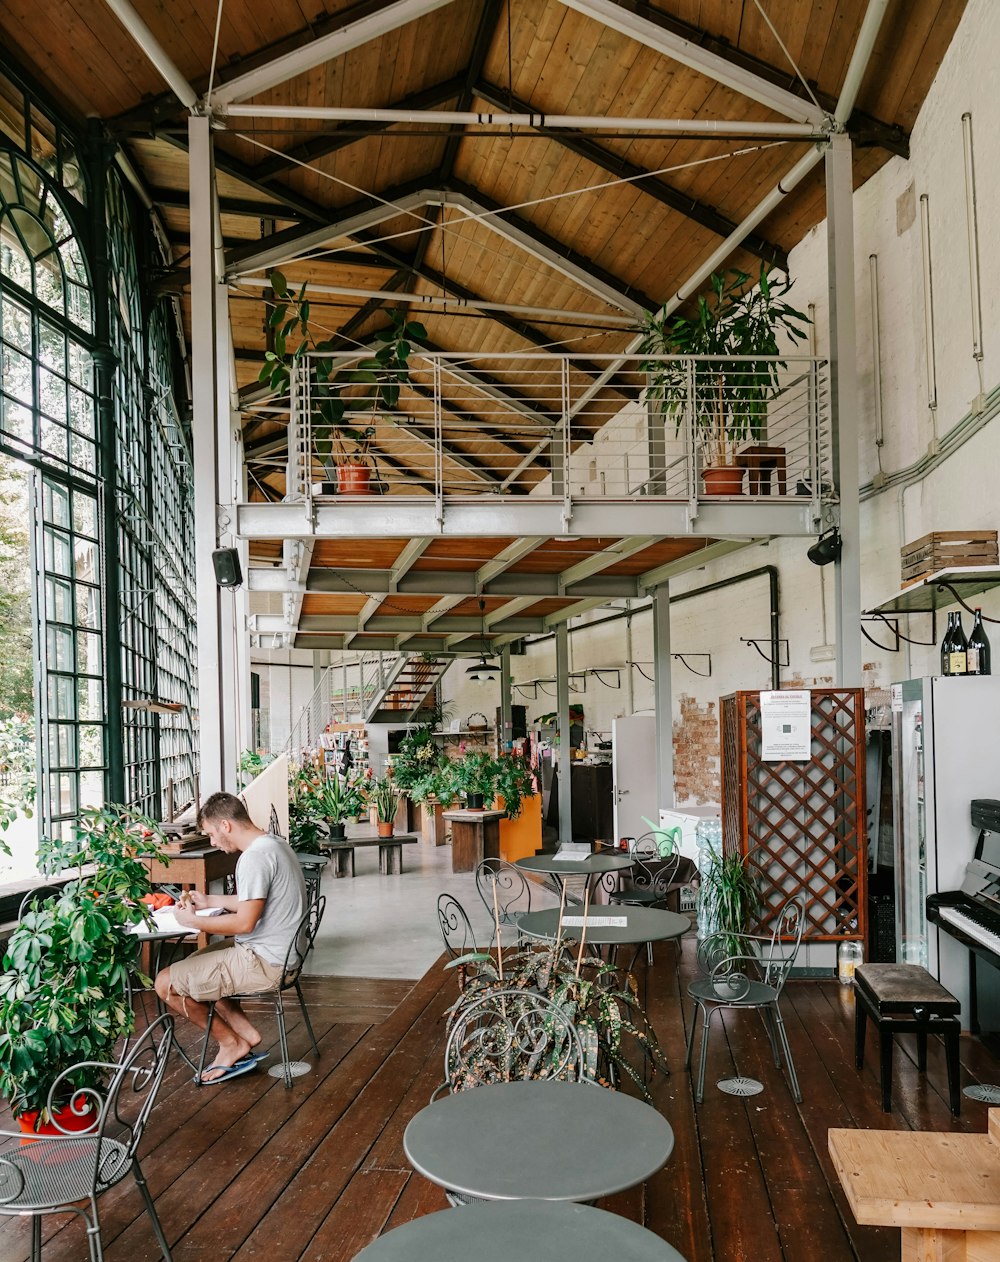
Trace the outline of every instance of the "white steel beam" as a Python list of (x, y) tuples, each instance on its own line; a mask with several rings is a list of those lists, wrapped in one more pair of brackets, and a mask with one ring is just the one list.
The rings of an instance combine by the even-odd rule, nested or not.
[(410, 540), (393, 563), (391, 570), (391, 591), (397, 590), (398, 584), (427, 549), (433, 541), (432, 536), (422, 536)]
[(127, 0), (106, 0), (107, 4), (183, 105), (190, 110), (194, 108), (198, 100), (197, 94), (141, 17)]
[(671, 808), (674, 804), (672, 662), (671, 653), (669, 584), (663, 584), (652, 593), (654, 676), (654, 699), (656, 746), (656, 779), (658, 808)]
[(431, 624), (467, 597), (463, 595), (450, 595), (442, 597), (429, 609), (423, 615), (421, 621), (421, 630), (425, 631), (429, 629)]
[(537, 549), (545, 540), (541, 538), (526, 537), (517, 539), (505, 548), (492, 560), (483, 564), (476, 572), (476, 584), (479, 591), (488, 582)]
[(267, 90), (315, 67), (331, 61), (364, 44), (379, 38), (451, 2), (451, 0), (397, 0), (366, 16), (346, 23), (342, 27), (221, 85), (214, 91), (212, 101), (221, 105), (244, 100)]
[(218, 400), (217, 379), (222, 369), (218, 357), (214, 236), (214, 170), (210, 119), (194, 115), (188, 120), (191, 245), (191, 297), (193, 414), (192, 435), (194, 481), (195, 575), (199, 696), (199, 722), (200, 784), (209, 792), (226, 786), (224, 774), (224, 719), (222, 690), (222, 636), (220, 590), (216, 582), (212, 554), (217, 546)]
[(818, 125), (824, 121), (825, 116), (822, 110), (810, 102), (774, 84), (681, 36), (662, 28), (652, 21), (611, 0), (560, 0), (567, 6), (673, 60), (677, 61), (794, 121)]
[(845, 77), (834, 114), (838, 126), (845, 126), (853, 111), (864, 76), (867, 70), (877, 37), (891, 0), (870, 0), (865, 14)]

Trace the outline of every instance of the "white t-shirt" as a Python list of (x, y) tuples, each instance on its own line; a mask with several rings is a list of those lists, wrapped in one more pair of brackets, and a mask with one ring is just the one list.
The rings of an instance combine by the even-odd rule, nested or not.
[(307, 906), (307, 894), (301, 866), (290, 846), (282, 839), (270, 834), (262, 834), (254, 839), (238, 858), (235, 875), (237, 894), (240, 901), (265, 900), (264, 910), (256, 925), (248, 934), (238, 935), (236, 940), (249, 948), (264, 961), (279, 966), (284, 964), (293, 938)]

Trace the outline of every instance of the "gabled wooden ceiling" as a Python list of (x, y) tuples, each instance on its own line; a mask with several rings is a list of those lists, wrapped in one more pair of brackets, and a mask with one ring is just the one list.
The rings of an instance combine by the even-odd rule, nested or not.
[[(215, 135), (221, 222), (228, 265), (237, 274), (264, 246), (310, 240), (309, 260), (283, 265), (289, 279), (367, 290), (446, 294), (496, 303), (619, 316), (664, 304), (807, 151), (806, 142), (519, 127), (443, 127), (408, 123), (233, 120)], [(254, 103), (522, 112), (607, 117), (781, 121), (768, 107), (615, 28), (617, 17), (646, 25), (832, 112), (869, 4), (861, 0), (451, 0), (253, 97)], [(174, 254), (172, 270), (156, 282), (179, 296), (189, 328), (187, 112), (104, 0), (8, 0), (0, 9), (0, 34), (9, 52), (74, 114), (99, 118), (124, 148), (166, 230)], [(209, 87), (217, 11), (221, 16), (214, 80), (215, 87), (372, 17), (418, 12), (419, 0), (225, 0), (219, 6), (187, 0), (131, 0), (135, 11), (198, 96)], [(894, 154), (906, 157), (911, 128), (965, 7), (965, 0), (890, 0), (848, 127), (855, 142), (854, 182), (863, 182)], [(613, 354), (630, 342), (629, 330), (560, 318), (450, 309), (421, 309), (430, 348), (517, 352), (546, 346)], [(252, 411), (264, 349), (266, 308), (260, 290), (235, 287), (230, 302), (238, 381), (246, 407), (245, 442), (253, 497), (281, 498), (285, 420), (278, 414)], [(761, 259), (783, 266), (790, 251), (826, 213), (820, 166), (733, 250), (728, 264), (754, 270)], [(316, 545), (302, 618), (359, 614), (363, 631), (378, 621), (371, 602), (350, 594), (313, 594), (317, 575), (387, 570), (408, 541)], [(314, 317), (346, 348), (357, 346), (386, 324), (386, 299), (332, 296), (314, 302)], [(516, 541), (481, 540), (431, 542), (408, 566), (408, 574), (475, 574)], [(572, 547), (537, 544), (503, 573), (559, 575), (573, 568)], [(600, 570), (634, 579), (701, 544), (666, 540), (663, 560), (637, 553)], [(426, 618), (446, 589), (413, 597), (412, 615)], [(611, 539), (580, 542), (587, 556), (623, 542)], [(544, 616), (525, 604), (527, 592), (515, 598), (519, 617)], [(275, 551), (262, 543), (252, 553), (266, 567)], [(367, 227), (343, 230), (360, 212), (370, 212)], [(549, 596), (557, 613), (573, 604), (566, 596)], [(476, 457), (489, 466), (488, 446)]]

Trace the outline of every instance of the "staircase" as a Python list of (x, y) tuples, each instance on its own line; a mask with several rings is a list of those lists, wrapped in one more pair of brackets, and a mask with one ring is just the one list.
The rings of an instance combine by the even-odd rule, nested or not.
[(364, 714), (364, 722), (413, 722), (436, 688), (453, 659), (417, 655), (399, 657), (386, 679), (384, 687), (373, 695)]

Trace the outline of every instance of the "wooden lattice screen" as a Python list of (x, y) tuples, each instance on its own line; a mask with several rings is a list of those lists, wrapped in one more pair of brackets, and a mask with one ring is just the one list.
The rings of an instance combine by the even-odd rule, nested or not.
[(864, 697), (861, 689), (811, 689), (812, 759), (800, 762), (762, 762), (760, 692), (739, 692), (720, 699), (723, 831), (725, 851), (748, 854), (757, 874), (764, 905), (761, 923), (767, 923), (778, 906), (801, 889), (807, 891), (806, 925), (802, 941), (827, 942), (865, 938), (867, 861), (865, 797)]

